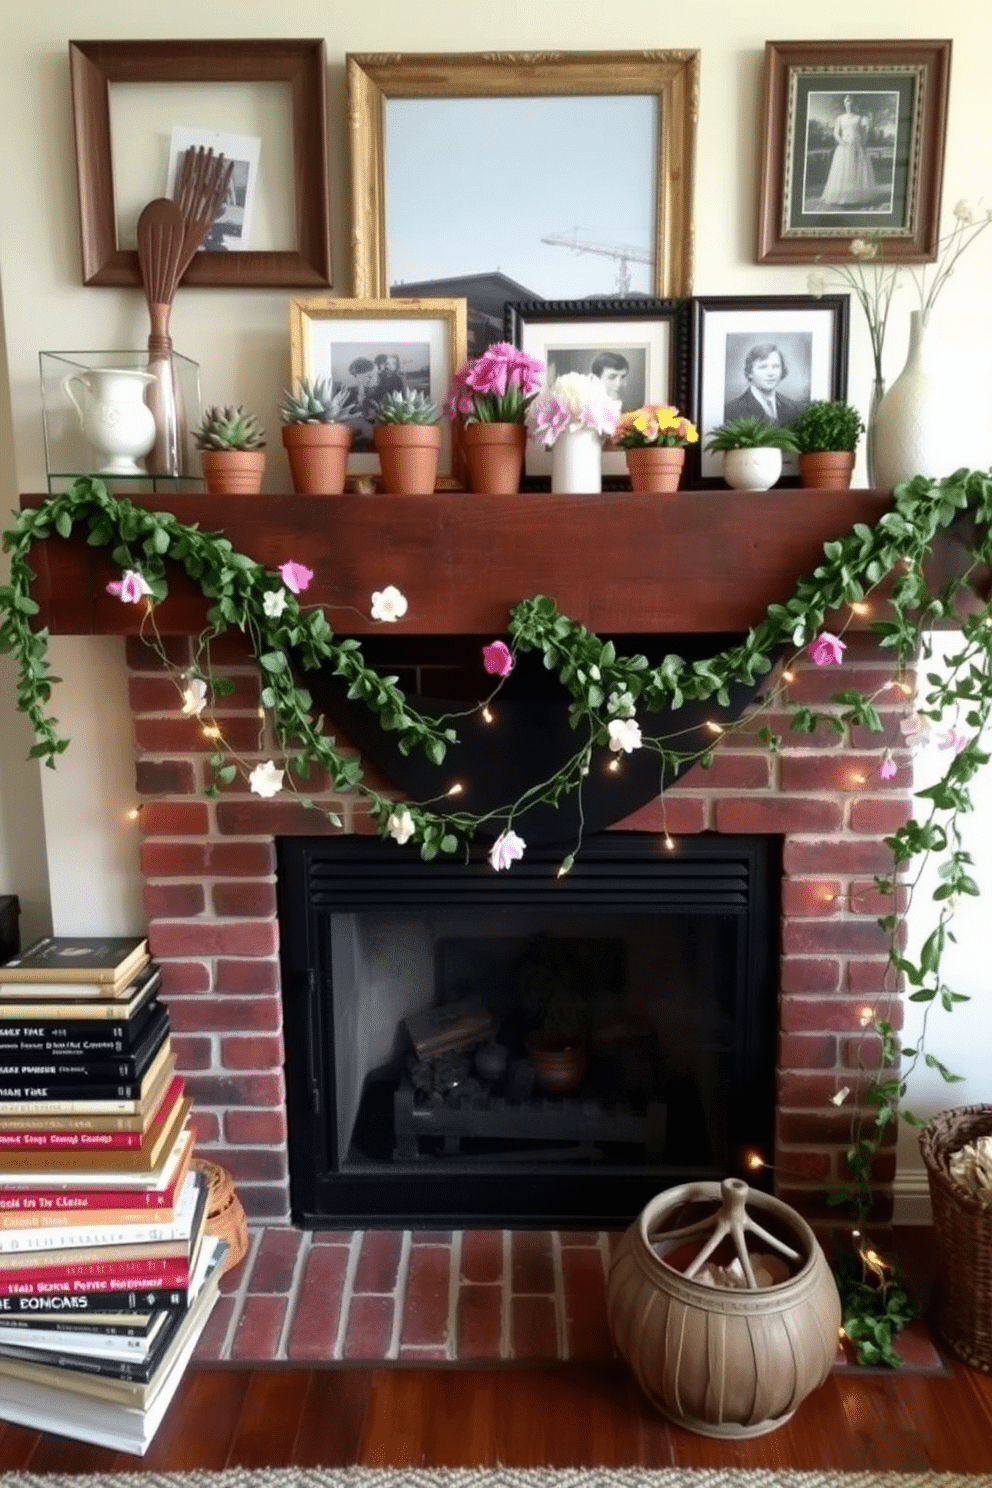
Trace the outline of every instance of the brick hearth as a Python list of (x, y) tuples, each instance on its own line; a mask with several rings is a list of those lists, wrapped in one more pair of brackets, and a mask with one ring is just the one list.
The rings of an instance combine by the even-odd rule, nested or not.
[[(837, 1218), (824, 1202), (825, 1190), (842, 1179), (852, 1111), (864, 1089), (863, 1065), (871, 1062), (873, 1040), (864, 1036), (861, 1019), (869, 1006), (900, 1027), (899, 1001), (884, 993), (887, 945), (874, 917), (883, 911), (871, 877), (891, 866), (882, 838), (908, 815), (910, 767), (897, 724), (907, 702), (887, 658), (868, 634), (849, 633), (844, 666), (819, 669), (801, 662), (788, 686), (794, 700), (822, 706), (834, 690), (856, 688), (875, 695), (886, 731), (880, 736), (855, 727), (852, 738), (821, 726), (815, 737), (787, 733), (787, 715), (767, 716), (721, 741), (711, 770), (694, 769), (665, 795), (616, 825), (618, 830), (671, 832), (777, 833), (785, 838), (775, 1166), (775, 1191), (817, 1223)], [(240, 785), (211, 800), (203, 795), (211, 746), (198, 721), (181, 717), (175, 689), (152, 650), (130, 637), (127, 644), (143, 840), (141, 856), (151, 948), (161, 964), (179, 1062), (194, 1101), (201, 1150), (231, 1169), (251, 1220), (288, 1223), (289, 1203), (274, 837), (322, 832), (323, 818), (288, 799), (260, 800)], [(231, 747), (250, 764), (274, 752), (260, 729), (257, 671), (243, 645), (224, 638), (213, 646), (213, 661), (237, 682), (217, 719)], [(329, 794), (314, 780), (309, 793), (337, 810), (349, 831), (370, 830), (359, 804)], [(879, 1218), (889, 1214), (896, 1155), (890, 1145), (878, 1161)], [(756, 737), (761, 724), (784, 731), (782, 752), (771, 755)], [(881, 780), (878, 769), (884, 747), (893, 747), (899, 768), (894, 780)], [(180, 636), (165, 641), (172, 661), (186, 663), (189, 642)], [(830, 1100), (845, 1085), (851, 1093), (841, 1109)]]

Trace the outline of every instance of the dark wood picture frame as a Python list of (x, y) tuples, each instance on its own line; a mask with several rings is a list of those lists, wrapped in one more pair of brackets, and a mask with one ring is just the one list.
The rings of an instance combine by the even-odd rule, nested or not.
[[(726, 316), (725, 332), (757, 342), (801, 335), (827, 337), (817, 345), (811, 343), (807, 398), (845, 400), (847, 392), (850, 296), (846, 293), (822, 296), (796, 295), (694, 297), (692, 304), (692, 379), (691, 416), (699, 429), (700, 443), (690, 447), (687, 468), (690, 483), (697, 488), (724, 488), (725, 482), (710, 466), (720, 457), (706, 454), (705, 445), (709, 432), (726, 417), (723, 401), (717, 411), (712, 391), (719, 368), (712, 369), (707, 357), (711, 342), (707, 322), (708, 317)], [(780, 486), (799, 486), (799, 475), (788, 469), (797, 457), (784, 456), (785, 473), (776, 484)], [(740, 317), (736, 325), (731, 325), (733, 316)], [(815, 324), (823, 317), (822, 329)], [(803, 323), (813, 331), (800, 329)], [(731, 347), (725, 344), (725, 356)]]
[[(508, 302), (504, 308), (504, 339), (546, 361), (546, 337), (528, 335), (528, 328), (535, 330), (563, 323), (588, 329), (588, 336), (577, 337), (577, 343), (617, 351), (615, 335), (600, 346), (596, 334), (596, 325), (630, 325), (632, 337), (638, 325), (666, 323), (668, 336), (668, 354), (662, 387), (655, 367), (650, 381), (630, 404), (631, 409), (645, 402), (673, 404), (687, 414), (691, 387), (691, 299), (631, 297), (556, 301)], [(627, 488), (625, 452), (605, 450), (603, 457), (603, 489)], [(549, 464), (550, 454), (545, 461), (528, 444), (525, 486), (532, 489), (549, 487), (549, 475), (535, 472), (534, 465)], [(584, 366), (567, 366), (562, 370), (585, 371)]]
[[(931, 262), (937, 253), (952, 41), (916, 40), (767, 42), (765, 47), (764, 122), (756, 261), (764, 263), (795, 263), (845, 258), (855, 237), (879, 237), (888, 262)], [(835, 184), (830, 205), (824, 207), (826, 180), (816, 200), (817, 181), (830, 164), (831, 147), (817, 109), (832, 99), (834, 109), (847, 93), (868, 99), (864, 115), (852, 105), (851, 113), (864, 124), (842, 147), (875, 164), (859, 165), (879, 192), (872, 196), (863, 181), (846, 203)], [(842, 142), (834, 133), (837, 157)]]
[(110, 85), (114, 83), (286, 83), (291, 91), (296, 249), (269, 251), (197, 252), (182, 281), (184, 285), (278, 288), (327, 288), (331, 283), (326, 110), (326, 61), (324, 40), (254, 39), (247, 40), (71, 41), (69, 46), (80, 219), (83, 283), (92, 286), (140, 285), (137, 252), (119, 249), (111, 138)]

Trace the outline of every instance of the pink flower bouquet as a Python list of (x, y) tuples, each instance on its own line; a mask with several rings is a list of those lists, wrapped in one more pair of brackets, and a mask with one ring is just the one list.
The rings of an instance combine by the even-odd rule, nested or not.
[(629, 449), (651, 447), (684, 448), (688, 444), (698, 442), (698, 431), (690, 421), (680, 415), (675, 407), (663, 405), (647, 405), (621, 416), (612, 442), (615, 446)]
[(491, 345), (481, 356), (466, 363), (454, 376), (451, 389), (443, 405), (443, 412), (450, 419), (460, 417), (465, 425), (476, 423), (523, 423), (529, 401), (537, 394), (543, 382), (545, 369), (543, 364), (509, 343), (498, 342)]
[(591, 374), (567, 373), (557, 378), (551, 388), (544, 391), (531, 403), (526, 415), (527, 431), (533, 440), (550, 449), (564, 430), (592, 429), (602, 436), (613, 436), (620, 417), (620, 401), (609, 396), (601, 379)]

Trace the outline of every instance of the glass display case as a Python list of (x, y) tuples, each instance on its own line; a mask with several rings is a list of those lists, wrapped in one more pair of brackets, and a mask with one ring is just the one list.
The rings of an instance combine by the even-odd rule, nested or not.
[(202, 483), (190, 433), (200, 421), (199, 364), (177, 353), (153, 358), (147, 349), (112, 351), (42, 351), (39, 356), (46, 468), (49, 494), (62, 490), (80, 475), (97, 475), (116, 490), (199, 489)]

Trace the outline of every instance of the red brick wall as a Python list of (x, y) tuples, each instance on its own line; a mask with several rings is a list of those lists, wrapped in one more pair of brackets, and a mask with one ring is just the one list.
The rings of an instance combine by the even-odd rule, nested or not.
[[(902, 1007), (886, 985), (887, 939), (875, 922), (881, 908), (872, 875), (888, 873), (891, 861), (881, 839), (909, 814), (910, 765), (897, 725), (907, 703), (885, 655), (868, 636), (849, 635), (844, 667), (819, 668), (801, 662), (787, 688), (794, 701), (823, 706), (833, 691), (859, 689), (874, 694), (886, 730), (878, 736), (855, 727), (852, 738), (821, 726), (815, 736), (789, 733), (787, 713), (771, 713), (720, 741), (711, 770), (693, 769), (669, 792), (617, 825), (620, 830), (781, 834), (785, 837), (775, 1173), (777, 1193), (815, 1220), (834, 1217), (824, 1204), (824, 1191), (843, 1178), (853, 1110), (863, 1092), (873, 1046), (860, 1021), (869, 1006), (900, 1027)], [(177, 690), (150, 648), (127, 641), (142, 838), (141, 860), (151, 948), (161, 963), (178, 1059), (194, 1101), (201, 1148), (231, 1169), (250, 1218), (286, 1217), (289, 1206), (273, 837), (331, 831), (322, 817), (282, 797), (263, 801), (241, 784), (208, 799), (210, 741), (199, 720), (182, 718)], [(227, 743), (249, 766), (274, 756), (258, 710), (258, 673), (242, 642), (223, 639), (212, 647), (213, 662), (238, 684), (217, 718)], [(370, 830), (360, 808), (310, 782), (307, 792), (338, 812), (349, 831)], [(879, 1159), (880, 1217), (889, 1212), (895, 1157), (891, 1144)], [(771, 755), (756, 736), (759, 726), (783, 731), (782, 751)], [(893, 780), (881, 780), (878, 769), (884, 747), (892, 747), (900, 769)], [(169, 658), (183, 665), (189, 658), (188, 641), (169, 640)], [(846, 1085), (852, 1093), (839, 1108), (829, 1098)]]

